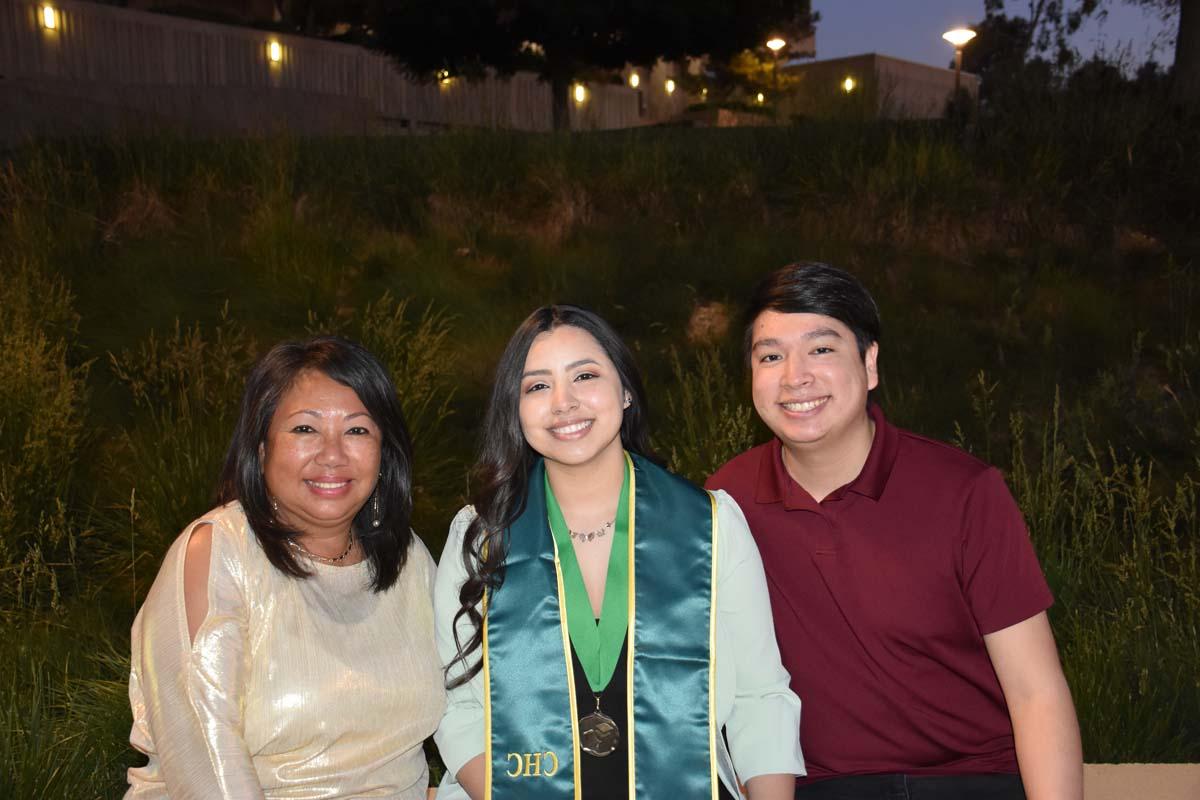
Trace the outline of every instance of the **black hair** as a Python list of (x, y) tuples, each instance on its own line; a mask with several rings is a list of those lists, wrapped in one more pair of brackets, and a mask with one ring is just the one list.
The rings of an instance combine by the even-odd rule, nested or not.
[(821, 262), (801, 261), (773, 270), (755, 286), (744, 314), (744, 355), (749, 358), (752, 345), (754, 323), (763, 312), (772, 311), (783, 313), (811, 313), (829, 317), (843, 323), (855, 336), (860, 356), (865, 359), (868, 348), (881, 339), (880, 315), (874, 299), (858, 279), (846, 271)]
[(394, 385), (385, 367), (365, 347), (337, 336), (319, 336), (305, 340), (280, 343), (259, 359), (249, 372), (234, 433), (228, 449), (217, 492), (217, 502), (239, 501), (251, 528), (272, 565), (289, 576), (303, 579), (311, 575), (288, 546), (288, 540), (299, 533), (276, 521), (263, 471), (261, 452), (281, 398), (305, 372), (316, 371), (353, 390), (381, 431), (380, 475), (372, 498), (378, 498), (379, 515), (375, 515), (373, 499), (368, 501), (352, 520), (352, 529), (370, 566), (372, 590), (379, 592), (392, 587), (404, 567), (412, 538), (410, 523), (412, 508), (412, 446)]
[[(455, 640), (459, 650), (446, 671), (458, 662), (466, 663), (468, 656), (482, 645), (482, 617), (478, 608), (486, 590), (499, 588), (503, 580), (503, 567), (507, 554), (505, 532), (525, 509), (530, 473), (539, 456), (527, 442), (522, 431), (519, 414), (520, 390), (528, 352), (537, 336), (562, 326), (576, 327), (591, 335), (609, 357), (631, 402), (623, 414), (620, 436), (624, 449), (655, 460), (649, 441), (646, 399), (643, 384), (632, 353), (609, 323), (593, 312), (582, 307), (562, 304), (541, 307), (524, 320), (510, 339), (498, 362), (488, 405), (483, 421), (480, 449), (472, 474), (471, 501), (477, 514), (464, 535), (461, 554), (468, 576), (460, 592), (460, 608), (454, 619)], [(450, 688), (468, 682), (482, 667), (478, 661), (450, 683)], [(458, 639), (458, 620), (465, 616), (474, 630), (465, 644)]]

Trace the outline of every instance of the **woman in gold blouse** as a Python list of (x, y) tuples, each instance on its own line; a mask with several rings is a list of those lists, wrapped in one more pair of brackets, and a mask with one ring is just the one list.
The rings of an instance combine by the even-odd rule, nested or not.
[(423, 543), (410, 531), (412, 449), (394, 387), (382, 365), (362, 347), (334, 336), (277, 345), (251, 370), (220, 483), (219, 506), (188, 525), (170, 549), (134, 625), (130, 694), (134, 717), (130, 743), (149, 757), (147, 765), (129, 770), (127, 799), (228, 800), (371, 797), (424, 800), (428, 781), (422, 743), (435, 730), (444, 705), (443, 680), (434, 644), (431, 602), (433, 563)]

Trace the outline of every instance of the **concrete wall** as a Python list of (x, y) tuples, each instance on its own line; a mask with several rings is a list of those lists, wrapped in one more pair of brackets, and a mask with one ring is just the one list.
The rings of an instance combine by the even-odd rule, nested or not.
[[(787, 116), (846, 116), (866, 118), (921, 119), (942, 117), (954, 90), (954, 71), (872, 53), (863, 55), (790, 65), (785, 69), (788, 75), (799, 79), (797, 86), (780, 104), (780, 111)], [(962, 73), (962, 87), (972, 98), (978, 95), (979, 79), (974, 74)], [(844, 88), (846, 78), (854, 79), (854, 89), (848, 93)]]
[[(248, 133), (286, 130), (298, 133), (386, 133), (456, 127), (500, 128), (533, 131), (550, 130), (552, 121), (550, 88), (531, 73), (520, 73), (507, 80), (491, 77), (481, 81), (417, 82), (402, 75), (388, 57), (354, 46), (70, 0), (50, 0), (57, 12), (57, 29), (49, 30), (41, 24), (40, 3), (33, 0), (0, 0), (0, 141), (14, 141), (14, 137), (170, 127), (207, 133)], [(632, 127), (650, 120), (639, 114), (637, 92), (625, 85), (601, 84), (589, 87), (585, 103), (571, 103), (571, 123), (576, 130)], [(281, 60), (274, 64), (267, 56), (272, 40), (280, 44)]]

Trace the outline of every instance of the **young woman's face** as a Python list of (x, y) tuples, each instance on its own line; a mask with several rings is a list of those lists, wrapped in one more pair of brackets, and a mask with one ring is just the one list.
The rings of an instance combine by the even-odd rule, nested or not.
[(585, 465), (614, 448), (621, 449), (620, 432), (624, 410), (628, 406), (629, 397), (612, 362), (593, 336), (578, 327), (563, 325), (536, 337), (527, 355), (520, 386), (520, 423), (526, 440), (534, 450), (550, 461), (570, 466)]
[(271, 422), (263, 454), (263, 469), (268, 491), (276, 503), (280, 520), (304, 533), (348, 530), (352, 520), (374, 491), (381, 462), (381, 431), (355, 392), (318, 371), (310, 371), (302, 374), (281, 399)]

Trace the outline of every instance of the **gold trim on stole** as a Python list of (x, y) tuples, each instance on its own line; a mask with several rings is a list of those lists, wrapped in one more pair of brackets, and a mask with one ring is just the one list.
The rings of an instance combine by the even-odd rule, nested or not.
[[(484, 685), (483, 702), (485, 750), (485, 789), (484, 800), (491, 800), (492, 794), (492, 730), (491, 707), (491, 691), (488, 642), (488, 620), (487, 611), (489, 592), (485, 589), (481, 603), (482, 623), (482, 668)], [(486, 557), (486, 543), (482, 554)]]
[(636, 470), (629, 454), (624, 453), (630, 477), (628, 510), (628, 565), (627, 588), (628, 593), (627, 614), (627, 717), (628, 791), (629, 800), (637, 800), (636, 795), (634, 687), (635, 627), (636, 618), (635, 591), (635, 572)]
[(563, 642), (565, 665), (568, 683), (573, 749), (573, 783), (575, 800), (581, 800), (581, 766), (578, 712), (575, 691), (575, 685), (565, 601), (565, 592), (557, 542), (552, 535), (551, 539), (554, 550), (554, 560), (560, 618), (560, 629)]
[(711, 556), (712, 568), (710, 598), (709, 667), (708, 693), (709, 715), (710, 773), (712, 800), (719, 800), (719, 778), (717, 774), (716, 717), (715, 687), (716, 681), (716, 633), (718, 580), (717, 576), (718, 544), (718, 513), (715, 494), (706, 491), (710, 499), (712, 517)]

